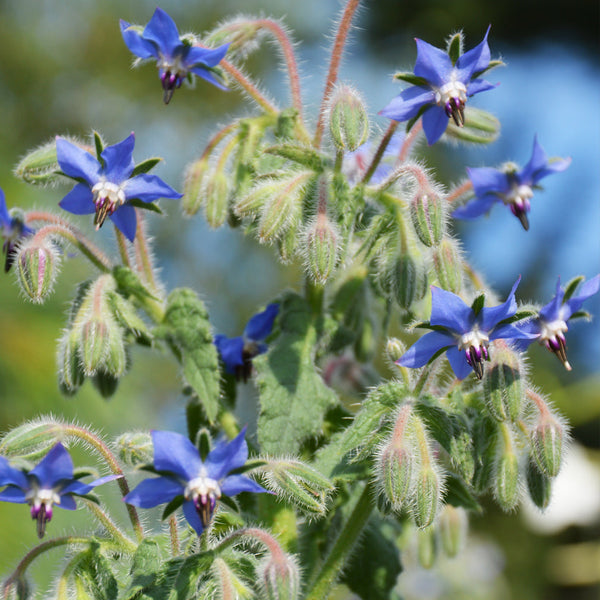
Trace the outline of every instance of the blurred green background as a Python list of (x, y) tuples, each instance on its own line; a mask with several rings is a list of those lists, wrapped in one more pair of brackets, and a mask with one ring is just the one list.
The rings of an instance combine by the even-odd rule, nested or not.
[[(359, 15), (340, 77), (361, 89), (374, 116), (401, 88), (389, 76), (396, 70), (411, 69), (416, 55), (413, 38), (418, 36), (439, 47), (450, 32), (463, 28), (469, 48), (480, 41), (489, 22), (492, 56), (501, 55), (509, 65), (489, 77), (501, 84), (495, 91), (477, 97), (473, 104), (496, 112), (504, 126), (500, 140), (485, 150), (457, 148), (441, 144), (423, 151), (423, 159), (439, 169), (440, 178), (446, 185), (462, 179), (465, 166), (496, 165), (506, 160), (527, 161), (535, 132), (549, 155), (573, 156), (573, 164), (566, 173), (549, 178), (532, 202), (531, 229), (526, 235), (509, 211), (496, 207), (489, 218), (458, 228), (474, 264), (501, 293), (505, 293), (518, 274), (524, 275), (518, 298), (548, 302), (559, 273), (565, 281), (580, 273), (589, 278), (600, 270), (600, 149), (598, 3), (580, 0), (568, 10), (559, 1), (487, 3), (483, 0), (421, 1), (379, 0), (367, 3)], [(13, 166), (26, 151), (58, 134), (85, 136), (95, 128), (112, 144), (136, 131), (136, 160), (156, 155), (166, 158), (155, 172), (181, 190), (184, 166), (198, 155), (217, 125), (249, 111), (238, 92), (223, 93), (200, 80), (194, 89), (179, 90), (168, 108), (162, 104), (160, 86), (154, 65), (131, 70), (132, 57), (120, 38), (118, 18), (144, 25), (157, 5), (146, 0), (0, 0), (0, 112), (3, 124), (0, 139), (0, 182), (10, 206), (56, 209), (64, 190), (31, 188), (12, 177)], [(600, 338), (597, 323), (575, 325), (568, 338), (573, 373), (563, 372), (555, 358), (536, 346), (531, 349), (531, 377), (551, 398), (573, 427), (573, 436), (584, 450), (568, 461), (563, 471), (584, 473), (565, 484), (574, 492), (564, 512), (540, 525), (524, 512), (504, 516), (491, 504), (472, 524), (477, 540), (462, 557), (429, 573), (421, 572), (407, 556), (400, 587), (407, 598), (597, 599), (600, 574), (600, 374)], [(38, 415), (52, 413), (90, 425), (110, 436), (132, 428), (183, 427), (185, 402), (178, 391), (180, 381), (174, 361), (143, 350), (135, 351), (132, 369), (108, 403), (87, 383), (75, 398), (63, 399), (56, 386), (55, 351), (75, 284), (91, 274), (81, 257), (65, 256), (54, 294), (42, 307), (23, 301), (12, 275), (0, 277), (0, 432)], [(175, 202), (162, 202), (168, 218), (153, 219), (158, 264), (167, 287), (192, 286), (206, 300), (216, 329), (230, 335), (239, 333), (249, 316), (297, 277), (299, 270), (274, 264), (269, 250), (242, 238), (239, 231), (209, 231), (200, 215), (184, 221)], [(341, 5), (335, 0), (227, 0), (195, 2), (169, 0), (160, 4), (177, 22), (181, 31), (203, 32), (237, 11), (283, 18), (298, 41), (306, 114), (314, 117), (320, 101), (332, 23)], [(6, 503), (0, 505), (0, 573), (8, 573), (37, 539), (25, 507)], [(250, 57), (248, 68), (283, 107), (289, 101), (277, 53), (269, 43)], [(50, 526), (51, 534), (86, 527), (86, 514), (57, 510)], [(33, 572), (43, 587), (51, 580), (51, 567), (60, 562), (60, 551), (41, 560)], [(101, 242), (111, 249), (112, 233), (107, 226), (100, 233)], [(598, 297), (586, 307), (598, 317), (600, 306)], [(385, 119), (373, 117), (374, 130), (385, 128)], [(83, 229), (90, 226), (83, 217), (78, 222)]]

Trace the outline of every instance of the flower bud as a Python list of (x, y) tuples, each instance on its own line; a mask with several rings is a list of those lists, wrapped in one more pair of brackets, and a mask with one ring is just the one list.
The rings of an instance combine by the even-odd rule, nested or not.
[(400, 512), (403, 503), (409, 494), (411, 486), (414, 467), (414, 458), (406, 447), (391, 442), (383, 448), (379, 457), (379, 462), (378, 469), (384, 494), (386, 498), (390, 503), (395, 511)]
[(405, 344), (400, 340), (394, 337), (387, 340), (385, 350), (386, 356), (391, 363), (395, 363), (398, 359), (399, 360), (406, 350)]
[[(27, 183), (35, 185), (51, 185), (61, 178), (59, 174), (60, 169), (57, 161), (56, 144), (55, 138), (31, 151), (25, 156), (21, 160), (14, 169), (14, 173), (16, 177)], [(74, 143), (79, 143), (69, 137), (65, 138)]]
[(444, 205), (439, 195), (432, 191), (425, 193), (420, 190), (413, 199), (410, 206), (410, 214), (414, 229), (419, 239), (425, 246), (432, 247), (438, 245), (442, 239), (445, 231), (445, 216)]
[(205, 194), (205, 216), (208, 223), (212, 228), (219, 228), (224, 224), (227, 218), (229, 207), (229, 185), (227, 176), (223, 171), (219, 170), (212, 174), (212, 176), (207, 180), (204, 192)]
[(537, 425), (531, 433), (531, 448), (533, 457), (540, 471), (549, 477), (554, 477), (558, 474), (561, 465), (563, 445), (564, 429), (561, 423), (551, 414), (548, 413), (541, 417)]
[(281, 553), (281, 557), (270, 553), (269, 559), (265, 563), (261, 570), (261, 582), (264, 593), (262, 597), (266, 600), (295, 600), (299, 598), (300, 584), (300, 577), (299, 570), (292, 556)]
[(145, 432), (126, 432), (117, 437), (114, 444), (121, 462), (130, 467), (136, 467), (147, 464), (151, 464), (153, 460), (153, 447), (151, 435)]
[(448, 557), (455, 557), (463, 546), (466, 539), (468, 522), (466, 511), (460, 507), (455, 507), (449, 504), (445, 506), (440, 515), (439, 524), (439, 531), (443, 550)]
[(493, 417), (499, 421), (517, 421), (522, 411), (524, 392), (523, 380), (521, 376), (520, 362), (518, 356), (505, 343), (496, 343), (490, 366), (486, 368), (483, 379), (483, 391), (487, 407)]
[(528, 491), (531, 499), (536, 506), (542, 510), (546, 509), (550, 502), (552, 491), (552, 480), (544, 473), (540, 472), (535, 462), (530, 459), (527, 466), (527, 472), (526, 474)]
[(419, 564), (426, 569), (430, 569), (434, 566), (438, 553), (438, 542), (436, 528), (432, 526), (430, 526), (417, 531), (417, 553)]
[(515, 451), (515, 445), (511, 428), (506, 423), (502, 422), (498, 424), (499, 426), (499, 433), (496, 452), (497, 452), (496, 461), (494, 471), (494, 492), (496, 499), (503, 510), (508, 511), (514, 508), (518, 501), (519, 497), (519, 471), (518, 458)]
[(427, 290), (427, 274), (421, 263), (416, 261), (409, 253), (399, 255), (392, 265), (390, 273), (391, 277), (392, 290), (395, 298), (401, 307), (408, 309), (412, 303), (423, 298)]
[(183, 209), (186, 215), (191, 216), (195, 214), (202, 205), (204, 199), (203, 180), (208, 168), (208, 160), (205, 158), (201, 158), (188, 165), (185, 173), (183, 197), (182, 202)]
[(435, 273), (440, 287), (456, 294), (460, 293), (462, 286), (462, 261), (457, 243), (453, 240), (447, 238), (442, 240), (438, 246), (434, 249), (432, 254)]
[(81, 360), (81, 350), (80, 346), (81, 336), (81, 331), (79, 327), (74, 327), (65, 331), (58, 345), (57, 359), (58, 367), (59, 386), (64, 395), (74, 395), (85, 380), (85, 375)]
[(107, 399), (112, 397), (116, 391), (119, 383), (119, 378), (111, 374), (104, 371), (97, 371), (91, 379), (94, 386), (103, 398)]
[(428, 465), (424, 467), (417, 473), (414, 502), (412, 509), (412, 514), (416, 524), (421, 529), (427, 527), (433, 522), (437, 514), (441, 500), (441, 486), (438, 474), (434, 468)]
[(470, 105), (467, 105), (464, 112), (465, 118), (464, 124), (461, 128), (457, 126), (450, 120), (445, 134), (450, 138), (469, 143), (486, 144), (490, 143), (496, 140), (499, 134), (500, 128), (500, 123), (498, 119), (488, 112), (474, 107)]
[(2, 436), (0, 443), (0, 455), (7, 457), (17, 457), (31, 461), (36, 461), (46, 455), (49, 449), (62, 439), (63, 429), (61, 424), (54, 421), (47, 421), (45, 417), (40, 418), (23, 424), (10, 430)]
[(33, 236), (24, 242), (17, 251), (16, 263), (18, 280), (21, 288), (28, 298), (37, 303), (42, 303), (52, 291), (58, 268), (59, 260), (58, 250), (55, 246), (47, 237), (40, 240)]
[(315, 220), (309, 225), (305, 235), (305, 268), (316, 284), (323, 285), (334, 270), (337, 262), (338, 252), (339, 236), (335, 227), (330, 221), (326, 214), (318, 214)]
[(85, 375), (92, 376), (99, 372), (116, 377), (123, 375), (126, 369), (127, 361), (122, 330), (110, 314), (93, 315), (81, 328), (81, 357)]
[(355, 150), (367, 141), (369, 125), (367, 113), (362, 99), (358, 93), (347, 85), (341, 84), (333, 92), (329, 101), (329, 128), (332, 139), (338, 150), (346, 152)]
[(206, 36), (204, 38), (205, 43), (212, 48), (228, 43), (227, 55), (229, 60), (233, 58), (244, 59), (254, 50), (258, 47), (260, 36), (261, 28), (257, 22), (242, 16), (237, 16), (220, 24)]

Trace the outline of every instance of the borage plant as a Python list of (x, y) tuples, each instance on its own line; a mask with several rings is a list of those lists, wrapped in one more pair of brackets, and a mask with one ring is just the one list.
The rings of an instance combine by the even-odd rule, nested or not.
[[(51, 536), (27, 554), (3, 584), (4, 598), (28, 598), (27, 568), (44, 551), (65, 546), (67, 559), (57, 578), (56, 597), (101, 599), (250, 598), (324, 600), (340, 582), (364, 599), (396, 598), (401, 554), (414, 536), (431, 545), (441, 530), (447, 554), (458, 553), (468, 512), (481, 511), (481, 500), (491, 495), (505, 511), (514, 510), (525, 490), (539, 508), (547, 507), (568, 434), (566, 423), (531, 384), (522, 352), (536, 340), (556, 354), (568, 369), (565, 333), (586, 299), (598, 292), (600, 278), (570, 281), (546, 306), (518, 305), (516, 282), (502, 303), (469, 263), (451, 228), (454, 218), (477, 217), (500, 200), (528, 227), (529, 200), (539, 179), (567, 168), (569, 159), (550, 161), (535, 140), (532, 158), (524, 168), (470, 169), (470, 179), (450, 193), (414, 156), (415, 143), (424, 135), (429, 145), (448, 141), (486, 144), (495, 140), (499, 125), (492, 115), (471, 106), (469, 97), (496, 87), (481, 77), (501, 62), (492, 58), (486, 30), (480, 43), (465, 53), (462, 33), (451, 35), (445, 50), (418, 39), (415, 71), (395, 76), (409, 85), (379, 113), (390, 120), (383, 135), (371, 128), (363, 99), (349, 84), (338, 81), (338, 68), (359, 0), (349, 0), (340, 17), (315, 130), (306, 122), (293, 43), (276, 19), (235, 17), (201, 37), (180, 32), (170, 16), (158, 7), (144, 27), (120, 21), (121, 38), (137, 59), (156, 61), (166, 103), (193, 74), (215, 85), (244, 91), (254, 110), (215, 131), (202, 154), (186, 168), (182, 207), (189, 216), (201, 210), (213, 228), (227, 224), (271, 247), (277, 261), (302, 264), (304, 279), (257, 309), (241, 336), (230, 338), (214, 332), (204, 303), (192, 289), (180, 288), (167, 293), (154, 267), (145, 214), (162, 211), (156, 201), (183, 197), (150, 171), (160, 159), (133, 162), (134, 134), (110, 146), (95, 131), (89, 141), (62, 136), (24, 157), (15, 171), (27, 183), (71, 184), (58, 206), (68, 212), (9, 209), (0, 195), (0, 224), (7, 271), (13, 263), (24, 296), (41, 303), (50, 295), (60, 264), (74, 247), (93, 264), (94, 273), (77, 287), (58, 349), (58, 382), (65, 395), (74, 395), (88, 378), (105, 398), (117, 394), (119, 381), (132, 366), (132, 347), (138, 344), (172, 355), (181, 367), (187, 406), (187, 436), (171, 431), (125, 432), (110, 444), (87, 428), (47, 416), (7, 431), (0, 444), (0, 500), (29, 504), (39, 535)], [(262, 93), (239, 64), (267, 34), (280, 45), (289, 77), (291, 106), (280, 107)], [(75, 495), (101, 526), (92, 533), (54, 537), (53, 507), (76, 509)], [(78, 480), (90, 470), (74, 467), (67, 448), (79, 441), (101, 459), (106, 475), (86, 484)], [(113, 222), (117, 261), (78, 227), (87, 217), (97, 227)], [(257, 414), (240, 423), (237, 391), (243, 380), (259, 398)], [(91, 490), (114, 479), (123, 497), (123, 507), (108, 508)], [(131, 527), (119, 527), (118, 511), (127, 511)], [(422, 552), (421, 560), (431, 567), (433, 553)], [(115, 43), (121, 43), (115, 15)], [(415, 340), (419, 327), (431, 330)], [(140, 481), (141, 470), (154, 474)]]

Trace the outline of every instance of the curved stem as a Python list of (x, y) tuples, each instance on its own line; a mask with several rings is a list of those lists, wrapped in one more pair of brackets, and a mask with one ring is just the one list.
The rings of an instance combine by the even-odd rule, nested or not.
[(473, 188), (471, 180), (468, 180), (453, 190), (446, 198), (447, 202), (451, 203), (451, 202), (455, 201), (467, 192)]
[(68, 562), (61, 575), (58, 581), (57, 590), (57, 594), (56, 596), (57, 600), (68, 600), (70, 596), (68, 588), (68, 582), (70, 578), (82, 559), (81, 556), (77, 555)]
[[(81, 439), (88, 443), (102, 456), (112, 473), (121, 476), (117, 481), (123, 497), (129, 493), (130, 489), (119, 464), (107, 445), (99, 438), (86, 429), (75, 425), (63, 424), (59, 424), (67, 435), (72, 435)], [(143, 532), (140, 521), (135, 508), (131, 505), (127, 504), (127, 510), (138, 541), (143, 540)]]
[(407, 134), (401, 147), (398, 157), (398, 162), (404, 162), (407, 158), (418, 135), (422, 129), (422, 121), (423, 120), (419, 119)]
[(343, 12), (332, 51), (330, 64), (316, 129), (313, 143), (316, 148), (320, 147), (322, 139), (327, 104), (329, 97), (336, 82), (344, 47), (350, 28), (353, 17), (360, 3), (360, 0), (348, 0)]
[(86, 498), (82, 498), (87, 507), (110, 534), (117, 544), (125, 547), (130, 552), (134, 552), (136, 548), (136, 545), (120, 531), (120, 529), (112, 520), (104, 510), (94, 502)]
[(125, 237), (123, 233), (119, 229), (115, 227), (114, 231), (116, 235), (117, 244), (122, 263), (124, 265), (131, 269), (132, 267), (131, 261), (127, 247), (127, 242)]
[(469, 263), (463, 261), (463, 268), (466, 274), (471, 282), (478, 290), (485, 291), (486, 287), (484, 282)]
[(210, 140), (199, 159), (196, 162), (207, 160), (210, 155), (219, 143), (228, 135), (237, 128), (239, 127), (239, 121), (237, 120), (219, 130)]
[(253, 98), (256, 102), (265, 112), (272, 113), (278, 112), (276, 108), (264, 96), (248, 78), (244, 76), (242, 72), (240, 71), (229, 62), (225, 60), (223, 60), (218, 64), (237, 81), (241, 88), (245, 90), (248, 95)]
[(306, 595), (304, 600), (326, 600), (353, 548), (372, 512), (373, 507), (371, 498), (374, 491), (374, 485), (369, 481), (365, 486), (342, 530), (339, 534), (330, 552), (322, 566), (320, 571)]
[(81, 232), (70, 226), (60, 223), (45, 225), (35, 233), (32, 239), (34, 243), (48, 236), (57, 236), (62, 238), (74, 245), (78, 249), (100, 270), (104, 272), (109, 272), (112, 266), (109, 258), (86, 238)]
[(368, 183), (380, 162), (389, 143), (399, 124), (397, 121), (392, 121), (382, 139), (369, 166), (362, 179), (363, 184)]

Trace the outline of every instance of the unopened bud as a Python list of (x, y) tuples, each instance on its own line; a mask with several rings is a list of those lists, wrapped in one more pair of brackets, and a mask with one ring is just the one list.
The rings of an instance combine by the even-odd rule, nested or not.
[(455, 557), (459, 552), (464, 544), (466, 538), (468, 522), (466, 511), (460, 507), (455, 507), (449, 504), (445, 506), (440, 515), (439, 524), (439, 528), (442, 545), (443, 550), (448, 557)]
[(200, 158), (189, 165), (186, 170), (184, 184), (184, 195), (182, 200), (182, 204), (185, 214), (191, 216), (195, 214), (203, 204), (204, 198), (203, 180), (208, 168), (208, 160), (205, 158)]
[(441, 492), (441, 486), (438, 474), (435, 469), (430, 466), (426, 466), (417, 473), (414, 502), (412, 512), (416, 525), (421, 529), (429, 526), (434, 520), (439, 509)]
[(85, 376), (81, 360), (80, 348), (81, 332), (78, 327), (74, 327), (66, 330), (58, 345), (57, 359), (59, 375), (59, 386), (64, 395), (74, 395), (85, 380)]
[(540, 471), (549, 477), (554, 477), (558, 474), (561, 465), (563, 445), (564, 429), (561, 423), (552, 414), (548, 414), (541, 417), (539, 422), (531, 433), (531, 446), (532, 454)]
[[(50, 185), (56, 182), (60, 178), (58, 165), (55, 138), (50, 141), (31, 151), (24, 157), (21, 160), (14, 169), (14, 173), (16, 177), (27, 183), (37, 185)], [(78, 141), (67, 138), (74, 143)]]
[(500, 128), (500, 123), (498, 119), (490, 113), (467, 104), (464, 113), (465, 118), (463, 127), (459, 127), (450, 120), (445, 134), (450, 138), (469, 143), (486, 144), (490, 143), (496, 140), (499, 134)]
[(334, 270), (337, 262), (338, 254), (339, 236), (335, 227), (330, 221), (326, 214), (318, 214), (316, 218), (308, 227), (305, 236), (305, 249), (306, 255), (305, 262), (305, 266), (308, 273), (317, 284), (323, 285)]
[(87, 376), (92, 376), (101, 371), (117, 378), (125, 373), (127, 361), (123, 338), (123, 332), (111, 315), (96, 315), (82, 325), (81, 332), (81, 355), (84, 372)]
[(438, 553), (438, 542), (436, 528), (432, 526), (430, 526), (417, 531), (417, 553), (419, 564), (426, 569), (430, 569), (434, 566)]
[(518, 458), (515, 451), (515, 444), (513, 438), (514, 434), (508, 424), (502, 422), (498, 424), (499, 430), (497, 445), (497, 453), (493, 479), (494, 485), (494, 492), (496, 499), (503, 510), (508, 511), (514, 508), (518, 501), (519, 497), (519, 471)]
[(394, 363), (401, 358), (406, 351), (406, 347), (404, 343), (397, 338), (393, 337), (388, 339), (386, 343), (386, 349), (385, 347), (386, 356), (390, 362), (390, 363)]
[(38, 239), (34, 236), (24, 242), (17, 252), (16, 263), (18, 280), (21, 288), (28, 298), (37, 303), (42, 303), (52, 291), (58, 268), (59, 258), (57, 247), (47, 238)]
[(29, 600), (34, 597), (32, 587), (22, 573), (19, 577), (12, 576), (5, 581), (4, 582), (2, 588), (3, 596), (3, 600)]
[(442, 240), (439, 245), (435, 248), (432, 254), (435, 273), (440, 287), (456, 294), (460, 293), (462, 286), (462, 259), (456, 242), (448, 238)]
[(278, 177), (276, 178), (266, 178), (260, 181), (252, 188), (248, 194), (235, 203), (234, 207), (234, 211), (237, 216), (241, 218), (248, 217), (252, 217), (260, 213), (264, 205), (268, 203), (270, 199), (280, 192), (282, 185), (283, 178)]
[(518, 356), (508, 347), (504, 343), (500, 342), (495, 345), (491, 363), (486, 369), (483, 378), (483, 388), (486, 404), (493, 417), (499, 421), (516, 421), (519, 417), (522, 410), (524, 394), (524, 388)]
[(414, 458), (407, 447), (396, 444), (392, 441), (382, 449), (379, 459), (379, 466), (378, 471), (380, 474), (382, 489), (386, 498), (390, 503), (395, 511), (400, 511), (402, 505), (408, 496), (411, 488), (414, 465)]
[(229, 206), (229, 184), (226, 174), (222, 171), (216, 171), (208, 180), (205, 187), (205, 216), (208, 223), (212, 228), (219, 228), (224, 224), (227, 218)]
[(420, 190), (413, 199), (410, 206), (410, 210), (411, 218), (415, 232), (420, 240), (425, 246), (432, 247), (438, 245), (443, 237), (445, 229), (445, 224), (444, 205), (442, 200), (439, 195), (432, 191), (424, 193)]
[(354, 151), (367, 140), (369, 126), (367, 112), (363, 101), (359, 94), (347, 85), (341, 84), (333, 92), (329, 101), (329, 126), (332, 139), (338, 149), (345, 152)]
[(552, 479), (540, 471), (535, 463), (531, 458), (528, 463), (526, 476), (527, 480), (527, 487), (530, 497), (533, 502), (539, 509), (543, 510), (547, 508), (550, 502), (552, 493)]
[(30, 461), (34, 461), (46, 455), (49, 449), (62, 439), (63, 429), (62, 425), (54, 421), (48, 421), (43, 417), (33, 421), (27, 422), (19, 426), (12, 429), (2, 436), (0, 443), (0, 455), (7, 457), (18, 457)]
[(91, 379), (94, 386), (103, 398), (107, 399), (113, 396), (117, 389), (119, 381), (119, 378), (111, 374), (104, 371), (98, 371)]
[(151, 435), (145, 432), (127, 432), (117, 437), (115, 441), (115, 446), (120, 460), (128, 466), (133, 467), (152, 463), (153, 459), (153, 447)]
[(238, 16), (219, 25), (204, 38), (205, 43), (211, 47), (216, 47), (228, 43), (227, 55), (229, 59), (235, 58), (242, 59), (246, 58), (258, 45), (259, 33), (261, 29), (257, 22), (253, 20), (249, 20), (242, 16)]
[(267, 600), (296, 600), (299, 598), (300, 584), (300, 577), (299, 570), (292, 556), (281, 553), (281, 556), (274, 556), (272, 553), (261, 570), (261, 582), (264, 593), (263, 599)]
[(427, 290), (427, 274), (421, 263), (416, 261), (410, 254), (401, 254), (393, 263), (390, 273), (391, 277), (392, 289), (395, 298), (401, 307), (408, 309), (412, 303), (423, 298)]

